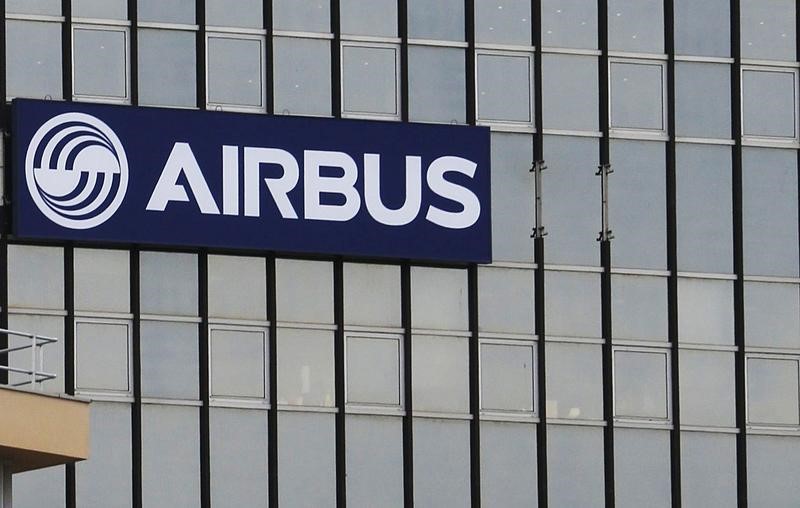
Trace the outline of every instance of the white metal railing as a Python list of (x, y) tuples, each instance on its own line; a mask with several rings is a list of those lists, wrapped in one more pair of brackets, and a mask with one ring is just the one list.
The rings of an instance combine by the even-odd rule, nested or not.
[(44, 356), (42, 352), (43, 347), (49, 344), (58, 342), (58, 339), (40, 335), (4, 329), (0, 328), (0, 335), (15, 336), (30, 339), (30, 341), (22, 345), (0, 349), (0, 357), (5, 356), (7, 360), (5, 363), (10, 363), (10, 354), (31, 349), (30, 369), (9, 366), (0, 364), (0, 372), (4, 371), (10, 373), (18, 374), (28, 377), (25, 380), (12, 383), (10, 378), (8, 385), (13, 387), (28, 385), (41, 388), (43, 382), (57, 378), (56, 374), (49, 373), (44, 370)]

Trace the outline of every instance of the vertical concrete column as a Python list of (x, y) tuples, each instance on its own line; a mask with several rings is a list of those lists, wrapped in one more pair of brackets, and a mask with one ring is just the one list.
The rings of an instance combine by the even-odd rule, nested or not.
[(12, 482), (11, 469), (9, 465), (0, 462), (0, 508), (12, 508)]

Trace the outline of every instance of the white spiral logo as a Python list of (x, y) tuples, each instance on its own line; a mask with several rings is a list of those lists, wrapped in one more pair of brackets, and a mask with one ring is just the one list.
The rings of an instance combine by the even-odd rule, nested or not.
[(32, 198), (41, 212), (57, 225), (72, 229), (90, 229), (107, 221), (121, 205), (127, 189), (129, 172), (125, 151), (119, 139), (107, 124), (91, 115), (73, 112), (61, 114), (52, 118), (39, 128), (28, 145), (25, 164), (27, 187)]

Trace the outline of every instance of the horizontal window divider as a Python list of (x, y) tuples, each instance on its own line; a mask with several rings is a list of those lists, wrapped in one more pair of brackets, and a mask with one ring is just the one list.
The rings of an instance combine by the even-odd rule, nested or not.
[(383, 327), (367, 326), (344, 324), (344, 332), (348, 334), (354, 333), (373, 334), (381, 334), (394, 336), (399, 335), (404, 333), (404, 328), (400, 327)]
[(574, 419), (556, 418), (552, 418), (548, 417), (545, 424), (550, 425), (580, 426), (589, 427), (598, 427), (602, 428), (607, 426), (607, 422), (603, 420), (586, 420)]
[(270, 320), (240, 319), (223, 318), (215, 317), (208, 319), (208, 324), (215, 329), (223, 329), (227, 326), (241, 328), (257, 328), (261, 329), (269, 327), (270, 323)]
[(800, 68), (800, 62), (796, 61), (767, 60), (763, 59), (741, 59), (740, 63), (748, 68), (755, 68), (757, 71), (759, 68), (768, 67), (789, 68), (796, 69)]
[(137, 21), (137, 28), (154, 29), (178, 30), (187, 31), (199, 31), (199, 25), (195, 24), (188, 24), (147, 21)]
[(568, 136), (579, 137), (600, 138), (604, 135), (599, 131), (586, 131), (574, 130), (554, 129), (542, 128), (542, 134), (547, 135)]
[(673, 345), (665, 338), (656, 340), (638, 339), (622, 339), (612, 338), (612, 345), (616, 351), (624, 351), (647, 352), (650, 350), (653, 352), (664, 353), (668, 353)]
[(562, 271), (573, 272), (596, 273), (603, 273), (605, 268), (598, 266), (591, 266), (569, 265), (545, 264), (545, 271)]
[(629, 129), (621, 127), (616, 127), (612, 126), (610, 129), (609, 137), (613, 139), (626, 139), (652, 141), (660, 141), (664, 142), (669, 141), (669, 137), (664, 130)]
[(173, 406), (196, 407), (202, 407), (203, 404), (202, 401), (196, 400), (175, 399), (142, 397), (141, 402), (142, 404), (151, 405), (166, 405)]
[(600, 345), (605, 344), (605, 339), (601, 338), (585, 337), (576, 337), (554, 336), (545, 336), (545, 343), (561, 343), (584, 344)]
[(235, 105), (211, 103), (206, 104), (208, 110), (214, 112), (236, 112), (241, 113), (262, 114), (266, 112), (266, 109), (264, 105), (258, 106), (251, 106)]
[(738, 347), (734, 345), (721, 345), (679, 341), (679, 345), (678, 346), (679, 350), (701, 351), (716, 352), (727, 352), (734, 353), (738, 351)]
[(412, 411), (412, 417), (415, 418), (443, 419), (469, 421), (473, 419), (473, 416), (471, 414), (459, 413), (445, 412), (423, 411)]
[(113, 322), (128, 321), (132, 320), (134, 316), (130, 313), (107, 312), (80, 310), (76, 310), (73, 315), (81, 322)]
[(431, 336), (453, 337), (465, 339), (470, 339), (471, 335), (470, 331), (466, 330), (462, 331), (448, 330), (426, 329), (411, 328), (412, 336), (420, 335)]
[(742, 146), (753, 147), (775, 148), (796, 149), (800, 149), (800, 143), (795, 139), (788, 138), (784, 139), (770, 138), (762, 138), (750, 136), (742, 136)]
[(389, 340), (398, 340), (402, 339), (403, 333), (402, 331), (398, 332), (381, 332), (362, 330), (350, 330), (344, 329), (347, 338), (371, 338)]
[(618, 416), (614, 416), (614, 427), (619, 428), (650, 429), (655, 430), (672, 430), (673, 426), (671, 420), (656, 420), (638, 419), (630, 417)]
[(64, 16), (43, 15), (31, 14), (26, 14), (6, 13), (5, 17), (7, 21), (8, 20), (32, 21), (62, 23), (66, 20)]
[(340, 38), (342, 44), (353, 42), (357, 43), (361, 42), (368, 43), (376, 43), (388, 45), (398, 45), (402, 43), (402, 39), (398, 37), (388, 37), (374, 36), (358, 35), (342, 34)]
[(674, 57), (675, 61), (680, 62), (688, 62), (709, 63), (728, 64), (732, 64), (735, 62), (734, 58), (730, 57), (697, 56), (693, 55), (675, 55)]
[(307, 32), (303, 31), (295, 31), (273, 30), (272, 34), (275, 37), (305, 38), (308, 39), (322, 39), (333, 40), (334, 36), (332, 33)]
[(15, 315), (13, 314), (24, 315), (32, 315), (51, 316), (55, 316), (62, 317), (67, 316), (67, 311), (58, 309), (46, 309), (24, 308), (18, 308), (9, 306), (8, 311), (9, 315)]
[(479, 268), (512, 268), (533, 270), (537, 268), (537, 264), (532, 262), (522, 262), (500, 261), (495, 261), (490, 264), (486, 265), (480, 265)]
[(522, 133), (532, 134), (536, 132), (535, 128), (530, 124), (515, 124), (505, 123), (501, 121), (489, 120), (484, 119), (476, 121), (476, 125), (490, 127), (490, 131), (497, 132)]
[(435, 120), (428, 120), (416, 119), (412, 114), (409, 119), (409, 122), (417, 123), (421, 124), (438, 125), (454, 125), (465, 126), (470, 125), (465, 122), (453, 119), (449, 121)]
[(598, 57), (602, 55), (601, 51), (597, 49), (585, 49), (573, 48), (553, 47), (549, 47), (543, 46), (541, 50), (543, 54), (564, 54), (571, 55), (594, 56)]
[(667, 277), (671, 276), (671, 272), (668, 270), (640, 269), (634, 268), (612, 267), (609, 272), (613, 275), (637, 275), (644, 276)]
[(73, 100), (77, 102), (96, 103), (108, 104), (121, 105), (130, 105), (130, 97), (114, 97), (94, 96), (78, 94), (73, 94)]
[(88, 390), (76, 389), (75, 390), (76, 397), (80, 399), (85, 399), (94, 402), (109, 402), (129, 404), (135, 402), (132, 393), (125, 393), (121, 392), (119, 393), (103, 392)]
[(85, 25), (95, 27), (109, 26), (118, 27), (130, 27), (132, 23), (128, 20), (101, 18), (72, 17), (73, 28), (83, 26)]
[(338, 413), (338, 407), (308, 406), (292, 405), (284, 404), (277, 404), (277, 411), (292, 412), (322, 413), (329, 414), (333, 414)]
[(138, 106), (145, 107), (151, 107), (171, 109), (190, 110), (198, 110), (199, 108), (195, 106), (180, 106), (176, 105), (154, 104), (144, 102), (140, 102)]
[(337, 330), (337, 325), (333, 324), (308, 323), (298, 322), (289, 322), (277, 321), (276, 325), (279, 329), (283, 328), (288, 329), (297, 329), (320, 330), (333, 331)]
[(347, 403), (345, 407), (345, 414), (362, 415), (389, 416), (401, 417), (406, 415), (406, 411), (403, 409), (398, 407), (370, 405), (363, 405), (355, 403)]
[(694, 425), (685, 425), (681, 424), (679, 427), (681, 431), (696, 432), (712, 433), (725, 434), (740, 434), (740, 429), (733, 427), (706, 426)]
[(428, 46), (441, 47), (458, 48), (465, 49), (469, 47), (469, 45), (467, 42), (457, 41), (449, 41), (429, 39), (408, 39), (407, 43), (411, 46)]
[(687, 137), (675, 136), (675, 143), (699, 144), (731, 146), (735, 145), (735, 141), (732, 139), (703, 138), (701, 137)]
[(800, 427), (780, 427), (763, 425), (749, 424), (746, 427), (746, 435), (762, 435), (785, 436), (793, 436), (795, 437), (800, 436)]
[(249, 28), (241, 27), (215, 26), (206, 25), (206, 35), (221, 34), (238, 34), (252, 36), (260, 36), (262, 37), (267, 35), (267, 31), (264, 29)]
[(358, 119), (375, 120), (395, 122), (401, 122), (400, 113), (376, 113), (360, 112), (346, 111), (342, 110), (341, 117), (347, 119)]
[(198, 324), (202, 322), (201, 317), (189, 316), (159, 315), (157, 314), (140, 314), (140, 321), (178, 322), (185, 323), (194, 323)]
[(495, 343), (519, 344), (520, 341), (531, 342), (535, 341), (539, 338), (534, 333), (529, 334), (504, 332), (503, 332), (479, 331), (479, 336), (480, 340), (486, 340)]
[(531, 424), (536, 424), (540, 423), (540, 419), (538, 417), (531, 414), (508, 412), (489, 410), (481, 410), (479, 417), (480, 421), (488, 421), (509, 422)]
[(255, 399), (251, 400), (210, 396), (209, 407), (240, 409), (265, 410), (263, 411), (270, 409), (270, 404), (264, 400)]
[(706, 279), (723, 280), (734, 281), (739, 277), (735, 274), (707, 273), (708, 272), (692, 272), (678, 271), (677, 276), (682, 279)]
[(661, 53), (648, 53), (638, 52), (616, 51), (609, 51), (608, 56), (612, 59), (624, 59), (621, 61), (627, 61), (627, 59), (633, 59), (655, 61), (668, 61), (668, 55)]
[(745, 346), (744, 350), (748, 358), (758, 358), (779, 359), (783, 358), (789, 360), (800, 360), (800, 349), (796, 348), (784, 348), (755, 346)]
[(533, 54), (536, 49), (534, 46), (501, 44), (491, 43), (476, 43), (475, 48), (477, 52), (482, 52), (482, 50), (496, 51), (520, 53)]
[(746, 282), (754, 282), (777, 283), (800, 284), (800, 277), (767, 276), (751, 275), (744, 275), (742, 279)]

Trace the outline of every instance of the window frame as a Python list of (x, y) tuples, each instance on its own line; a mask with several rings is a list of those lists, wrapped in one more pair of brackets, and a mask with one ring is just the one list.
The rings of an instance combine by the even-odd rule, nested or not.
[[(668, 139), (667, 131), (669, 122), (668, 115), (669, 107), (667, 93), (668, 72), (667, 61), (661, 58), (644, 58), (638, 55), (632, 58), (616, 56), (608, 57), (608, 128), (611, 137), (663, 141)], [(661, 129), (656, 129), (629, 127), (618, 127), (613, 124), (613, 83), (612, 66), (620, 63), (625, 64), (659, 66), (661, 74)]]
[[(500, 130), (509, 132), (536, 133), (535, 120), (535, 55), (533, 48), (525, 48), (525, 50), (501, 49), (491, 49), (482, 47), (475, 50), (474, 55), (474, 84), (475, 96), (474, 100), (475, 114), (475, 124), (481, 126), (488, 126), (493, 130)], [(529, 107), (529, 121), (498, 120), (481, 118), (480, 113), (479, 61), (481, 55), (507, 57), (526, 58), (528, 65), (528, 86), (527, 84)]]
[[(478, 346), (478, 382), (479, 412), (481, 420), (525, 422), (538, 422), (539, 414), (538, 373), (539, 365), (538, 340), (524, 340), (497, 338), (489, 338), (481, 335)], [(525, 347), (531, 351), (531, 386), (532, 398), (530, 411), (489, 408), (484, 408), (483, 361), (483, 345), (499, 346)]]
[[(270, 403), (269, 369), (270, 363), (269, 336), (268, 326), (253, 326), (222, 323), (210, 323), (208, 327), (208, 383), (209, 407), (219, 407), (249, 409), (269, 409)], [(264, 397), (220, 395), (215, 395), (213, 383), (213, 368), (214, 364), (212, 343), (213, 339), (213, 334), (215, 330), (237, 332), (262, 333), (263, 386)]]
[[(405, 416), (405, 375), (404, 368), (405, 356), (403, 335), (398, 333), (388, 333), (349, 331), (344, 335), (344, 364), (343, 368), (344, 374), (344, 397), (345, 413), (350, 414), (380, 415), (389, 416)], [(349, 357), (349, 341), (352, 338), (374, 340), (388, 340), (396, 342), (397, 347), (398, 383), (398, 404), (376, 403), (359, 402), (350, 400), (348, 363)]]
[[(740, 111), (741, 137), (743, 145), (751, 145), (784, 148), (800, 148), (800, 113), (797, 108), (800, 103), (800, 69), (795, 66), (760, 65), (749, 63), (740, 65), (739, 75)], [(745, 134), (745, 103), (744, 72), (761, 72), (785, 74), (791, 74), (793, 78), (793, 87), (794, 91), (792, 112), (794, 119), (794, 137), (780, 136), (750, 135)]]
[[(131, 105), (131, 39), (130, 34), (131, 30), (129, 21), (97, 20), (86, 18), (77, 18), (81, 21), (71, 24), (69, 45), (71, 49), (70, 76), (72, 91), (72, 100), (86, 102)], [(75, 82), (76, 75), (75, 64), (75, 34), (76, 30), (90, 30), (98, 32), (121, 32), (124, 37), (124, 51), (125, 55), (124, 72), (125, 93), (123, 97), (86, 94), (76, 91)]]
[(747, 430), (759, 430), (788, 433), (793, 434), (800, 434), (800, 410), (797, 414), (798, 424), (786, 424), (759, 422), (755, 422), (751, 420), (750, 409), (750, 393), (749, 386), (750, 376), (749, 361), (752, 359), (790, 361), (796, 363), (797, 380), (795, 397), (798, 398), (798, 408), (800, 409), (800, 353), (791, 354), (769, 353), (759, 353), (745, 352), (744, 382), (745, 388), (745, 421)]
[[(402, 113), (402, 84), (400, 79), (401, 73), (401, 49), (400, 44), (393, 42), (387, 42), (392, 40), (391, 38), (377, 38), (382, 41), (385, 40), (386, 42), (371, 41), (365, 41), (363, 37), (350, 37), (340, 42), (340, 69), (339, 84), (341, 96), (341, 118), (369, 119), (388, 120), (400, 121)], [(347, 110), (345, 97), (346, 93), (345, 86), (344, 54), (347, 47), (353, 48), (370, 49), (391, 49), (394, 53), (395, 72), (394, 76), (395, 102), (395, 114), (384, 113), (351, 111)]]
[[(205, 95), (203, 99), (208, 110), (217, 111), (254, 113), (266, 113), (267, 101), (267, 85), (266, 81), (267, 71), (265, 30), (254, 29), (218, 27), (214, 26), (207, 29), (203, 43), (204, 47), (205, 73), (204, 79), (205, 85)], [(222, 102), (215, 102), (211, 100), (209, 53), (209, 43), (211, 38), (222, 39), (229, 39), (255, 41), (259, 42), (259, 64), (260, 70), (259, 74), (260, 84), (260, 105), (256, 106), (251, 105), (233, 104)]]
[[(650, 427), (660, 427), (671, 426), (672, 422), (673, 409), (672, 404), (672, 389), (670, 361), (672, 352), (668, 343), (662, 347), (632, 346), (624, 346), (614, 345), (612, 348), (612, 414), (615, 422), (633, 424)], [(665, 390), (665, 399), (666, 418), (633, 416), (629, 415), (619, 415), (617, 409), (617, 377), (616, 354), (619, 352), (643, 353), (648, 354), (661, 354), (664, 358)]]
[[(77, 330), (79, 324), (91, 324), (122, 325), (126, 327), (127, 335), (126, 333), (127, 345), (126, 349), (127, 363), (127, 376), (128, 390), (124, 391), (109, 389), (83, 389), (78, 386), (77, 375), (74, 376), (73, 383), (73, 387), (76, 394), (82, 396), (87, 397), (93, 400), (117, 402), (132, 402), (134, 397), (134, 384), (132, 363), (133, 357), (133, 323), (131, 319), (80, 316), (76, 316), (73, 321), (72, 325), (73, 329), (73, 337), (77, 339)], [(77, 374), (79, 369), (79, 358), (77, 344), (77, 340), (73, 347), (73, 371)]]

